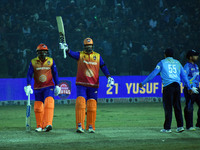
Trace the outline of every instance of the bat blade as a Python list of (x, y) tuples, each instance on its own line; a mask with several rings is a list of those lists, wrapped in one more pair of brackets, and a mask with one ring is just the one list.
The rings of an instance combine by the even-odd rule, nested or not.
[(66, 43), (65, 34), (64, 26), (63, 21), (61, 16), (58, 16), (56, 17), (58, 29), (60, 38), (60, 42), (62, 43)]
[(27, 105), (26, 114), (26, 131), (30, 131), (31, 129), (31, 105)]
[(31, 129), (31, 111), (30, 98), (30, 93), (28, 96), (28, 100), (26, 110), (26, 119), (25, 123), (26, 131), (30, 131)]
[[(63, 21), (61, 16), (58, 16), (56, 17), (58, 29), (60, 41), (60, 43), (66, 43), (65, 33)], [(66, 58), (66, 54), (65, 50), (63, 50), (64, 58)]]

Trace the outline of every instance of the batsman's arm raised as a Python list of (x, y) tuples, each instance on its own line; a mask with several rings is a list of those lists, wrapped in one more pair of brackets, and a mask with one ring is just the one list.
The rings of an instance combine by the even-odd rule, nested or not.
[(69, 49), (68, 49), (67, 53), (70, 57), (74, 59), (79, 60), (80, 56), (80, 52), (75, 52)]
[[(102, 71), (107, 78), (110, 77), (110, 74), (108, 69), (101, 56), (100, 57), (100, 67)], [(69, 49), (67, 52), (69, 56), (77, 60), (79, 60), (80, 56), (80, 52), (75, 52)]]
[[(111, 76), (108, 69), (101, 56), (100, 57), (100, 67), (105, 76), (108, 78), (108, 84), (109, 86), (113, 86), (114, 84), (114, 80)], [(65, 49), (68, 55), (72, 58), (76, 60), (79, 60), (80, 56), (80, 52), (75, 52), (69, 49), (67, 44), (59, 43), (60, 44), (60, 48), (63, 49)]]
[[(110, 76), (110, 74), (107, 67), (104, 62), (101, 56), (100, 57), (100, 67), (102, 71), (106, 77)], [(79, 60), (80, 56), (80, 52), (75, 52), (69, 49), (67, 52), (69, 56), (77, 60)]]

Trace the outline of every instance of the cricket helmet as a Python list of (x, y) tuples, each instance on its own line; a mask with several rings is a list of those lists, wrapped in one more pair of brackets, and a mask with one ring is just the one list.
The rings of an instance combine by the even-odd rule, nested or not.
[(91, 38), (88, 38), (84, 39), (84, 45), (93, 45), (93, 40)]
[(186, 55), (186, 58), (189, 59), (190, 59), (191, 56), (199, 56), (199, 52), (198, 52), (195, 50), (189, 50)]
[(36, 49), (36, 51), (40, 51), (44, 50), (48, 51), (48, 47), (44, 44), (42, 43), (38, 45)]

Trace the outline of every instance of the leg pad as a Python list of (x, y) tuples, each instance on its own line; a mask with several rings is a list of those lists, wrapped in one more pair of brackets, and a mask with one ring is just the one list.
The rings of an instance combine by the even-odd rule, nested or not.
[(39, 101), (35, 101), (34, 104), (34, 108), (35, 116), (36, 120), (37, 128), (41, 127), (42, 128), (43, 117), (44, 113), (44, 109), (43, 102)]
[(43, 127), (44, 129), (47, 125), (51, 125), (52, 126), (54, 111), (54, 101), (53, 97), (48, 97), (45, 99), (44, 106), (44, 110), (43, 123)]
[(97, 104), (96, 100), (92, 99), (89, 99), (87, 102), (87, 122), (86, 129), (88, 130), (90, 125), (91, 127), (92, 125), (93, 130), (95, 130), (95, 124), (96, 118)]
[(81, 123), (83, 129), (85, 129), (84, 120), (85, 122), (85, 115), (86, 101), (84, 97), (80, 96), (78, 98), (77, 96), (75, 109), (76, 113), (76, 129), (78, 129), (78, 124)]

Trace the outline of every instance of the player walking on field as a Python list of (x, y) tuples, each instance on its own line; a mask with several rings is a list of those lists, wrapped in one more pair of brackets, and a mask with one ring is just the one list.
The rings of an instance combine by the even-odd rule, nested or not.
[[(28, 95), (33, 92), (33, 91), (31, 87), (31, 82), (33, 74), (34, 74), (34, 90), (35, 98), (34, 109), (36, 120), (37, 128), (34, 130), (37, 132), (45, 131), (46, 132), (52, 130), (52, 125), (54, 110), (54, 94), (57, 95), (60, 93), (60, 87), (58, 86), (59, 82), (58, 78), (58, 74), (55, 62), (52, 58), (48, 57), (48, 49), (46, 45), (44, 44), (39, 44), (36, 50), (38, 55), (36, 58), (32, 59), (30, 64), (29, 67), (27, 77), (27, 86), (25, 87), (25, 91), (26, 95)], [(55, 86), (54, 84), (55, 81)]]
[(197, 89), (195, 87), (191, 87), (188, 80), (184, 70), (180, 62), (177, 60), (173, 58), (173, 49), (169, 48), (167, 49), (166, 49), (164, 53), (165, 59), (161, 60), (157, 65), (156, 67), (142, 83), (140, 83), (140, 88), (152, 79), (159, 73), (160, 73), (162, 79), (163, 87), (163, 105), (165, 113), (165, 116), (164, 129), (160, 130), (160, 132), (162, 132), (171, 133), (172, 111), (172, 106), (174, 107), (175, 115), (177, 123), (177, 127), (176, 132), (180, 132), (184, 131), (183, 124), (183, 119), (181, 106), (180, 99), (180, 92), (181, 76), (182, 78), (186, 84), (186, 85), (190, 92), (198, 93)]
[[(186, 129), (193, 131), (197, 130), (193, 127), (193, 106), (194, 102), (196, 102), (198, 106), (198, 110), (197, 114), (198, 116), (196, 126), (198, 128), (200, 128), (200, 94), (195, 94), (195, 93), (191, 95), (188, 93), (188, 89), (185, 85), (184, 90), (184, 94), (186, 101), (186, 105), (184, 109), (184, 115), (186, 123)], [(187, 77), (190, 82), (191, 87), (196, 87), (200, 92), (199, 85), (199, 68), (197, 64), (195, 63), (198, 59), (198, 57), (199, 53), (194, 50), (189, 50), (186, 56), (188, 60), (189, 61), (185, 64), (184, 69), (187, 75)]]
[(85, 128), (84, 121), (85, 123), (85, 110), (87, 107), (87, 119), (86, 128), (90, 133), (94, 133), (95, 131), (96, 112), (97, 108), (97, 96), (99, 84), (99, 68), (100, 70), (100, 67), (104, 74), (108, 79), (108, 85), (113, 87), (114, 83), (114, 79), (111, 77), (109, 72), (100, 54), (93, 51), (93, 40), (90, 38), (86, 38), (84, 41), (84, 50), (79, 52), (75, 52), (69, 49), (67, 44), (61, 43), (60, 44), (61, 49), (65, 49), (70, 57), (71, 57), (77, 60), (77, 73), (76, 80), (77, 94), (75, 110), (76, 112), (76, 128), (78, 133), (83, 133)]

